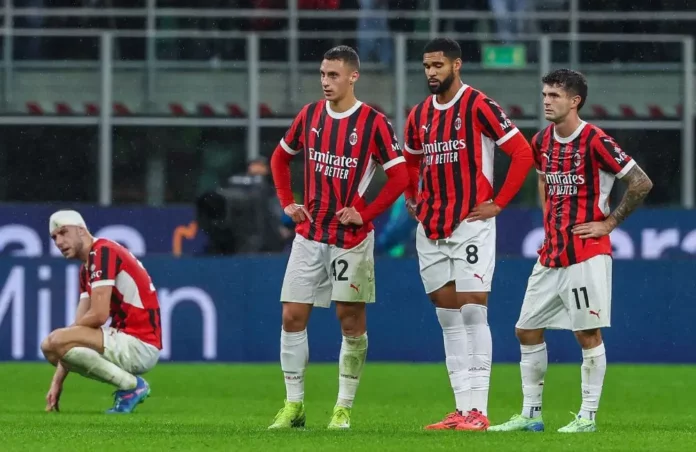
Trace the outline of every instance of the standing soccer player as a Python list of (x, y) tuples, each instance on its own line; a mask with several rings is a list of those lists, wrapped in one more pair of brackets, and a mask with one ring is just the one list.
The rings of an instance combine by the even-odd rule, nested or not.
[[(349, 46), (338, 46), (326, 52), (320, 68), (321, 81), (325, 100), (308, 104), (300, 112), (274, 152), (272, 159), (272, 171), (278, 196), (285, 213), (295, 221), (297, 234), (294, 240), (281, 291), (282, 323), (280, 360), (286, 387), (286, 402), (269, 428), (288, 428), (305, 426), (304, 375), (308, 359), (307, 323), (313, 306), (328, 308), (334, 300), (343, 336), (339, 359), (339, 391), (329, 428), (349, 428), (351, 409), (365, 361), (368, 344), (365, 305), (375, 301), (374, 265), (374, 236), (372, 220), (387, 209), (403, 192), (408, 184), (408, 172), (395, 135), (385, 116), (356, 99), (353, 88), (359, 77), (359, 57)], [(305, 150), (304, 205), (295, 204), (291, 190), (290, 159), (301, 151)], [(380, 164), (389, 178), (375, 200), (368, 205), (363, 197), (376, 169), (376, 164)]]
[[(545, 116), (552, 124), (535, 135), (532, 142), (535, 164), (539, 177), (539, 192), (543, 206), (545, 237), (538, 260), (529, 279), (516, 330), (521, 346), (521, 374), (523, 398), (522, 412), (513, 416), (509, 422), (488, 429), (492, 431), (544, 431), (544, 425), (541, 414), (543, 385), (548, 363), (544, 329), (564, 329), (573, 331), (582, 349), (581, 384), (582, 402), (578, 416), (558, 432), (571, 433), (596, 431), (595, 415), (598, 409), (607, 363), (600, 328), (610, 327), (611, 303), (612, 248), (609, 234), (636, 209), (652, 188), (651, 180), (611, 137), (599, 128), (580, 119), (578, 113), (586, 101), (588, 89), (584, 75), (572, 70), (560, 68), (542, 78)], [(628, 183), (626, 193), (617, 208), (610, 213), (608, 201), (616, 177)]]
[[(63, 210), (54, 213), (49, 219), (49, 233), (65, 258), (82, 260), (80, 271), (80, 297), (74, 325), (53, 331), (40, 345), (47, 360), (57, 367), (46, 400), (46, 411), (58, 410), (64, 381), (70, 371), (117, 387), (114, 404), (106, 413), (131, 413), (150, 393), (150, 385), (140, 376), (156, 366), (161, 348), (161, 329), (160, 310), (156, 291), (146, 270), (130, 251), (118, 243), (91, 236), (81, 215), (77, 211)], [(111, 327), (103, 326), (111, 316)]]
[[(436, 314), (443, 331), (446, 365), (455, 397), (456, 410), (440, 422), (430, 425), (425, 429), (485, 430), (488, 426), (487, 407), (492, 355), (492, 340), (487, 318), (487, 301), (495, 266), (496, 230), (495, 217), (514, 197), (522, 186), (533, 163), (529, 144), (497, 103), (481, 92), (462, 83), (459, 73), (462, 65), (461, 50), (457, 42), (450, 39), (434, 39), (425, 46), (423, 60), (428, 86), (433, 95), (412, 109), (407, 122), (405, 134), (405, 153), (412, 182), (405, 195), (409, 208), (419, 221), (416, 236), (421, 278), (425, 289), (436, 309)], [(493, 199), (494, 150), (497, 145), (512, 158), (506, 179), (497, 196)], [(422, 175), (422, 188), (418, 194), (418, 184)]]

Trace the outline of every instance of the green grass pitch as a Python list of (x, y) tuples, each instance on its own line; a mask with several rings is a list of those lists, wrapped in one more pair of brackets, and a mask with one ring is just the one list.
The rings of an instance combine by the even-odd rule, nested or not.
[[(44, 413), (44, 398), (54, 369), (48, 364), (0, 363), (0, 451), (70, 450), (161, 451), (183, 450), (268, 451), (274, 450), (305, 451), (463, 450), (526, 451), (696, 451), (696, 366), (641, 366), (609, 364), (598, 419), (599, 433), (568, 435), (555, 432), (572, 419), (569, 411), (578, 412), (580, 401), (580, 365), (549, 365), (544, 396), (545, 433), (446, 432), (424, 432), (423, 425), (436, 421), (453, 408), (453, 399), (444, 364), (391, 364), (367, 362), (352, 414), (352, 430), (335, 432), (325, 430), (337, 395), (337, 365), (310, 364), (306, 377), (307, 426), (304, 430), (267, 432), (266, 428), (283, 402), (284, 384), (278, 365), (161, 364), (146, 377), (152, 386), (152, 396), (132, 414), (111, 416), (101, 413), (111, 405), (111, 388), (76, 375), (69, 376), (62, 395), (61, 413)], [(494, 365), (489, 410), (493, 424), (503, 422), (520, 409), (521, 399), (518, 365)]]

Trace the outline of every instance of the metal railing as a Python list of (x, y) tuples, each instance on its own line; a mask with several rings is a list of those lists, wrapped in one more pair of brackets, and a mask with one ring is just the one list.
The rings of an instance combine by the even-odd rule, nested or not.
[[(104, 8), (82, 7), (58, 8), (18, 8), (13, 5), (13, 0), (6, 0), (2, 9), (3, 23), (6, 29), (14, 29), (14, 19), (30, 17), (111, 18), (141, 18), (146, 20), (144, 29), (149, 37), (158, 31), (158, 19), (194, 18), (237, 19), (287, 19), (287, 28), (284, 32), (288, 39), (288, 50), (290, 67), (293, 73), (297, 70), (298, 58), (299, 20), (304, 19), (337, 19), (337, 11), (306, 10), (298, 8), (298, 0), (288, 0), (287, 9), (194, 8), (158, 7), (158, 0), (146, 0), (145, 8)], [(579, 60), (579, 44), (580, 22), (651, 22), (672, 21), (681, 22), (696, 21), (696, 11), (598, 11), (580, 10), (579, 0), (569, 0), (567, 9), (560, 9), (552, 11), (538, 11), (508, 12), (505, 17), (512, 19), (547, 20), (565, 24), (569, 34), (570, 54), (569, 60), (572, 67), (577, 67)], [(499, 17), (492, 11), (463, 10), (459, 9), (451, 10), (440, 9), (440, 0), (429, 0), (429, 8), (414, 10), (373, 10), (366, 13), (360, 9), (350, 10), (341, 10), (339, 19), (357, 19), (369, 14), (373, 17), (395, 19), (424, 20), (428, 22), (429, 38), (439, 35), (441, 21), (458, 20), (495, 20)], [(145, 58), (150, 63), (154, 55), (154, 42), (149, 39)]]
[[(17, 36), (87, 36), (98, 37), (100, 42), (100, 112), (98, 117), (80, 116), (75, 117), (10, 115), (0, 116), (0, 125), (89, 125), (99, 127), (99, 174), (100, 178), (99, 203), (106, 205), (111, 203), (112, 183), (112, 143), (114, 126), (191, 126), (214, 127), (245, 127), (247, 135), (247, 155), (253, 158), (259, 154), (260, 131), (261, 127), (287, 127), (291, 120), (278, 118), (261, 118), (257, 107), (260, 97), (259, 74), (261, 66), (259, 39), (274, 37), (280, 33), (243, 33), (247, 49), (246, 60), (248, 117), (242, 118), (210, 118), (114, 116), (111, 108), (102, 108), (112, 105), (114, 84), (114, 39), (122, 37), (142, 37), (151, 42), (164, 36), (175, 38), (199, 37), (200, 33), (189, 31), (150, 31), (28, 30), (3, 28), (0, 32), (5, 36), (3, 56), (3, 85), (4, 101), (11, 99), (15, 64), (12, 57), (12, 37)], [(536, 71), (540, 77), (552, 68), (552, 41), (626, 41), (663, 42), (681, 45), (682, 57), (681, 65), (683, 112), (680, 118), (672, 120), (599, 120), (593, 121), (601, 127), (617, 129), (666, 129), (681, 130), (682, 141), (681, 158), (681, 202), (684, 207), (694, 208), (694, 38), (690, 36), (656, 35), (584, 35), (555, 34), (549, 35), (518, 36), (520, 40), (537, 42), (540, 63), (528, 65), (527, 71)], [(375, 33), (394, 38), (395, 50), (394, 75), (393, 120), (396, 131), (402, 131), (405, 121), (404, 107), (408, 105), (406, 97), (409, 87), (406, 77), (409, 65), (407, 58), (407, 41), (414, 39), (429, 39), (428, 33), (399, 34)], [(154, 58), (145, 71), (145, 97), (151, 96), (158, 69), (158, 63)], [(518, 126), (528, 128), (543, 128), (546, 124), (540, 103), (536, 119), (515, 120)], [(289, 93), (296, 92), (298, 72), (290, 69), (287, 84)], [(215, 33), (215, 39), (225, 39), (229, 36), (242, 37), (236, 32)], [(471, 34), (449, 35), (456, 39), (472, 38)], [(298, 32), (298, 38), (306, 36)]]
[[(288, 9), (275, 9), (207, 8), (163, 7), (157, 6), (157, 0), (147, 0), (145, 8), (115, 8), (75, 7), (53, 8), (29, 7), (16, 7), (11, 0), (7, 0), (2, 11), (3, 19), (22, 17), (103, 17), (112, 18), (119, 17), (144, 18), (152, 25), (147, 25), (148, 30), (155, 30), (156, 18), (273, 18), (294, 21), (301, 19), (324, 18), (336, 19), (336, 11), (308, 10), (298, 8), (298, 0), (288, 0)], [(538, 11), (508, 12), (505, 16), (516, 19), (549, 20), (565, 22), (570, 30), (577, 29), (579, 22), (625, 22), (696, 21), (696, 11), (636, 11), (580, 10), (579, 0), (570, 0), (567, 9), (559, 9), (552, 11)], [(429, 0), (429, 8), (413, 10), (373, 10), (369, 12), (372, 17), (395, 19), (412, 19), (427, 20), (432, 24), (431, 33), (438, 34), (437, 24), (440, 20), (463, 19), (484, 19), (493, 20), (497, 18), (494, 12), (486, 11), (455, 9), (441, 9), (439, 0)], [(363, 17), (365, 13), (358, 9), (340, 10), (341, 18), (352, 19)]]

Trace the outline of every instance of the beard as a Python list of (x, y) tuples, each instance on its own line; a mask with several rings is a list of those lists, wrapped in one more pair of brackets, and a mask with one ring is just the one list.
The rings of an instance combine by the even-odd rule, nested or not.
[(455, 77), (454, 71), (452, 71), (447, 77), (436, 86), (432, 86), (428, 83), (428, 87), (431, 93), (437, 95), (444, 93), (451, 87), (454, 81)]

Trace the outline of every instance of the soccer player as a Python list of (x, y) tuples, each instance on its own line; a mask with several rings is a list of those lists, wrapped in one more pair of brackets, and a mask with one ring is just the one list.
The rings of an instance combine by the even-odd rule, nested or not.
[[(140, 262), (124, 247), (117, 243), (91, 236), (80, 213), (70, 210), (62, 210), (54, 213), (49, 220), (49, 233), (65, 258), (82, 260), (80, 271), (80, 297), (74, 325), (56, 329), (42, 342), (41, 348), (46, 358), (56, 369), (46, 400), (46, 411), (59, 411), (59, 403), (64, 381), (70, 371), (116, 387), (114, 406), (106, 413), (130, 413), (150, 395), (150, 385), (140, 376), (153, 368), (158, 360), (161, 347), (161, 324), (158, 298), (150, 277)], [(103, 326), (110, 316), (112, 321), (109, 327)]]
[[(406, 203), (419, 222), (416, 234), (416, 242), (422, 283), (433, 304), (443, 333), (446, 364), (455, 398), (456, 410), (440, 422), (430, 425), (426, 429), (484, 430), (489, 426), (487, 407), (492, 355), (492, 340), (487, 318), (487, 301), (495, 266), (496, 231), (495, 217), (517, 194), (533, 164), (530, 145), (497, 103), (483, 93), (463, 83), (460, 78), (461, 50), (457, 42), (450, 39), (439, 38), (431, 41), (424, 48), (423, 63), (429, 88), (432, 94), (410, 111), (405, 131), (405, 155), (412, 181), (406, 192)], [(493, 191), (493, 174), (494, 150), (497, 145), (512, 159), (503, 185), (495, 198)], [(422, 186), (419, 194), (417, 185), (422, 175)]]
[[(538, 260), (529, 279), (516, 330), (521, 346), (522, 411), (503, 424), (491, 427), (490, 431), (543, 431), (542, 408), (542, 392), (548, 363), (544, 329), (564, 329), (573, 331), (582, 349), (581, 384), (582, 401), (579, 414), (558, 432), (571, 433), (596, 431), (595, 416), (597, 412), (607, 365), (604, 345), (600, 329), (610, 327), (611, 301), (612, 248), (609, 234), (636, 209), (652, 188), (652, 182), (634, 160), (626, 154), (612, 138), (599, 128), (580, 119), (578, 113), (586, 101), (588, 93), (587, 81), (581, 73), (567, 69), (559, 69), (544, 76), (542, 92), (545, 118), (552, 123), (533, 137), (532, 144), (544, 217), (545, 239), (541, 247)], [(608, 201), (615, 177), (627, 182), (627, 191), (617, 208), (611, 212)]]
[[(338, 46), (325, 53), (320, 68), (321, 83), (325, 99), (304, 106), (274, 151), (271, 162), (274, 180), (279, 200), (286, 214), (295, 221), (297, 234), (293, 243), (281, 291), (282, 313), (280, 360), (286, 387), (286, 402), (269, 428), (303, 427), (305, 423), (304, 390), (304, 374), (308, 359), (307, 323), (313, 306), (328, 308), (334, 300), (343, 336), (339, 359), (339, 392), (328, 428), (349, 428), (351, 409), (365, 361), (368, 344), (366, 329), (366, 304), (375, 302), (374, 263), (374, 234), (372, 220), (387, 209), (402, 194), (409, 182), (405, 161), (392, 127), (385, 116), (356, 99), (353, 88), (359, 77), (359, 56), (349, 46)], [(304, 205), (296, 204), (291, 189), (290, 160), (304, 149)], [(378, 163), (389, 177), (377, 197), (368, 205), (364, 196)]]

